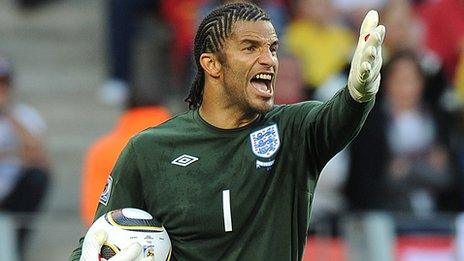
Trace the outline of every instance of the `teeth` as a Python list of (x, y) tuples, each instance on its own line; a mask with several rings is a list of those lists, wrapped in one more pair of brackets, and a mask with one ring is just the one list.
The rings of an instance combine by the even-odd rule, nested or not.
[(272, 75), (270, 74), (259, 74), (254, 77), (256, 79), (270, 80), (272, 79)]

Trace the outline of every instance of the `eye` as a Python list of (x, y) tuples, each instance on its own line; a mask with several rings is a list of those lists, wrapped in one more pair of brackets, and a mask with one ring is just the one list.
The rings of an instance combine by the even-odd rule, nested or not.
[(256, 49), (256, 46), (250, 45), (252, 46), (248, 46), (243, 49), (247, 51), (249, 52), (253, 52), (256, 51), (257, 47)]
[(279, 46), (275, 45), (270, 47), (270, 51), (274, 54), (276, 54), (278, 49), (278, 47)]

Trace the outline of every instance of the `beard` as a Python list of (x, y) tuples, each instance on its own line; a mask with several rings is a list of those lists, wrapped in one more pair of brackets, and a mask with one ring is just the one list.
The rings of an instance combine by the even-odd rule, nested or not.
[(265, 113), (271, 110), (273, 106), (273, 97), (266, 101), (258, 99), (260, 98), (253, 99), (248, 91), (249, 90), (251, 83), (243, 79), (247, 79), (247, 75), (246, 71), (237, 70), (230, 65), (224, 57), (222, 65), (224, 69), (224, 80), (223, 84), (224, 88), (224, 93), (227, 97), (227, 99), (230, 103), (231, 106), (235, 106), (239, 108), (243, 112), (246, 114), (252, 115)]

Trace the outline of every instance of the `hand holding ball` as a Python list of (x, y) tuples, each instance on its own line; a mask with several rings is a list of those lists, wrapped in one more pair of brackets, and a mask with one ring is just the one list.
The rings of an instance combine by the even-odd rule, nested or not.
[(163, 226), (148, 213), (139, 209), (127, 208), (110, 211), (95, 221), (86, 234), (83, 245), (81, 259), (86, 261), (105, 260), (117, 261), (146, 260), (164, 261), (170, 259), (171, 253), (171, 245), (169, 237)]

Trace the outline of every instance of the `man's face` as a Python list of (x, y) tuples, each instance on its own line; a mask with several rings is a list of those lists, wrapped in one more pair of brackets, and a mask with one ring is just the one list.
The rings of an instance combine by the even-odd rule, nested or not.
[(233, 27), (231, 36), (225, 40), (223, 51), (223, 81), (224, 91), (230, 104), (234, 106), (238, 106), (244, 113), (261, 113), (269, 111), (272, 107), (274, 103), (274, 95), (276, 75), (278, 70), (278, 61), (277, 57), (278, 39), (273, 26), (269, 21), (259, 21), (255, 22), (243, 21), (237, 21)]

